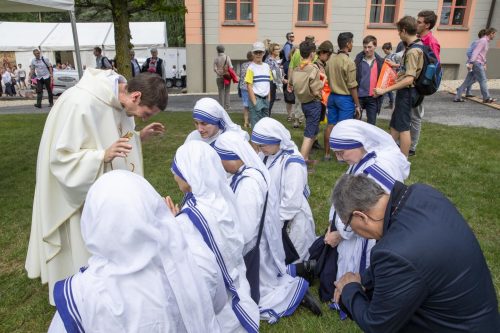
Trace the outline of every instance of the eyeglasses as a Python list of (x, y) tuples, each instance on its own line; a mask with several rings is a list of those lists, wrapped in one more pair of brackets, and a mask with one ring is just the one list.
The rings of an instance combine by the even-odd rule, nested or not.
[(347, 222), (346, 222), (343, 230), (347, 232), (352, 232), (351, 222), (352, 222), (353, 213), (351, 213), (348, 218)]
[[(347, 232), (351, 232), (353, 231), (351, 225), (352, 220), (354, 212), (352, 212), (349, 216), (349, 217), (345, 225), (343, 230)], [(381, 221), (385, 219), (385, 216), (379, 219), (375, 219), (371, 217), (371, 216), (364, 212), (362, 213), (367, 216), (370, 219), (375, 222), (377, 222)]]

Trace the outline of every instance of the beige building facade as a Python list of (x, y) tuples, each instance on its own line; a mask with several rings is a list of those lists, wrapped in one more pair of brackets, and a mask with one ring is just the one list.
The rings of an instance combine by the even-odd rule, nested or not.
[[(395, 50), (399, 40), (395, 22), (406, 15), (416, 16), (421, 10), (434, 10), (439, 18), (433, 33), (441, 45), (441, 60), (444, 67), (444, 79), (460, 79), (465, 77), (466, 50), (482, 28), (493, 27), (500, 31), (500, 5), (494, 0), (186, 0), (185, 4), (188, 10), (186, 17), (186, 47), (188, 86), (188, 92), (217, 92), (216, 76), (213, 70), (213, 60), (217, 54), (216, 46), (220, 44), (225, 46), (226, 54), (230, 56), (237, 72), (240, 63), (246, 61), (246, 54), (251, 48), (252, 43), (269, 39), (282, 45), (286, 42), (286, 32), (294, 32), (296, 44), (300, 43), (307, 35), (314, 35), (318, 44), (325, 40), (330, 40), (335, 45), (339, 33), (349, 31), (354, 34), (354, 43), (353, 56), (362, 50), (362, 38), (367, 35), (374, 35), (378, 41), (377, 52), (383, 56), (381, 45), (386, 42), (391, 42)], [(500, 34), (490, 43), (487, 74), (489, 78), (500, 78), (500, 61), (496, 60), (500, 58)], [(232, 89), (236, 90), (234, 83)]]

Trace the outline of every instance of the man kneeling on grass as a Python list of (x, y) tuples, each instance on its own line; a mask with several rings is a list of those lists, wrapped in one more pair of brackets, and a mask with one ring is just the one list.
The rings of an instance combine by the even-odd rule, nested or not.
[(374, 180), (364, 175), (346, 175), (341, 177), (333, 190), (332, 201), (342, 221), (347, 221), (344, 227), (365, 238), (378, 240), (371, 251), (370, 266), (362, 276), (348, 272), (337, 281), (334, 301), (341, 304), (364, 332), (500, 332), (500, 321), (496, 296), (490, 273), (478, 242), (468, 224), (450, 201), (440, 192), (427, 185), (419, 184), (407, 186), (397, 181), (389, 196)]
[(306, 119), (306, 124), (304, 132), (304, 137), (300, 152), (309, 166), (315, 163), (308, 158), (313, 144), (319, 131), (319, 126), (321, 111), (321, 95), (323, 84), (320, 78), (320, 72), (318, 67), (313, 65), (312, 61), (315, 55), (316, 47), (313, 42), (305, 41), (300, 44), (300, 53), (303, 60), (298, 67), (294, 70), (289, 82), (289, 86), (293, 88), (302, 106), (302, 110)]

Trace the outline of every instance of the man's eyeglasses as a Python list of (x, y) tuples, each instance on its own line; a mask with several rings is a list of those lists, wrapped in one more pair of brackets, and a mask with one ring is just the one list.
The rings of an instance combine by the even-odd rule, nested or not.
[[(352, 220), (354, 211), (349, 216), (349, 217), (344, 227), (344, 231), (348, 232), (352, 232), (353, 231), (351, 225)], [(377, 222), (382, 221), (385, 219), (385, 216), (379, 219), (375, 219), (371, 217), (371, 216), (366, 213), (363, 212), (363, 214), (367, 216), (367, 217), (373, 221)]]
[(349, 217), (346, 223), (345, 224), (344, 228), (343, 230), (347, 232), (352, 232), (352, 229), (351, 224), (353, 216), (353, 211), (349, 216)]

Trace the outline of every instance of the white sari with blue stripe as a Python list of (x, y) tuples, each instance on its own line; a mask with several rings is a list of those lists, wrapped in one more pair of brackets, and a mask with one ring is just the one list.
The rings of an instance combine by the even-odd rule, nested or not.
[[(357, 120), (345, 120), (336, 125), (332, 131), (330, 138), (330, 147), (334, 150), (345, 150), (363, 147), (367, 152), (358, 163), (350, 166), (346, 173), (355, 175), (363, 173), (377, 182), (386, 192), (390, 193), (396, 180), (402, 182), (409, 176), (410, 164), (390, 135), (376, 126)], [(344, 224), (337, 215), (335, 223), (337, 230), (343, 238), (338, 247), (338, 261), (337, 280), (348, 272), (363, 272), (370, 264), (370, 256), (371, 248), (376, 244), (375, 240), (367, 240), (350, 231), (344, 231)], [(335, 209), (332, 205), (328, 219), (333, 219)]]
[(205, 143), (198, 141), (190, 141), (178, 148), (172, 166), (172, 171), (190, 185), (192, 192), (186, 195), (182, 209), (177, 218), (188, 219), (199, 232), (208, 248), (214, 253), (226, 287), (227, 295), (227, 304), (217, 316), (217, 320), (223, 332), (259, 332), (259, 309), (250, 296), (250, 287), (246, 278), (246, 270), (243, 258), (243, 244), (235, 202), (235, 198), (227, 182), (227, 178), (220, 159), (215, 150)]
[(251, 139), (253, 143), (266, 145), (273, 144), (280, 144), (280, 150), (274, 155), (266, 157), (261, 152), (259, 155), (264, 162), (269, 171), (272, 182), (276, 188), (279, 198), (280, 204), (279, 213), (281, 222), (290, 221), (287, 232), (300, 258), (295, 262), (301, 262), (309, 258), (309, 248), (316, 238), (314, 221), (311, 209), (308, 200), (310, 193), (309, 187), (307, 181), (307, 168), (305, 162), (296, 145), (291, 139), (289, 131), (279, 122), (271, 118), (263, 118), (256, 125), (252, 133)]
[(215, 99), (206, 97), (198, 100), (193, 109), (193, 119), (213, 125), (218, 126), (219, 130), (215, 135), (209, 138), (203, 138), (197, 130), (192, 131), (186, 138), (185, 143), (194, 140), (202, 141), (212, 146), (219, 135), (227, 131), (235, 132), (247, 140), (249, 139), (248, 133), (240, 128), (241, 127), (233, 122), (226, 111), (224, 109)]
[[(214, 291), (208, 289), (217, 285), (217, 271), (208, 274), (198, 268), (186, 240), (164, 200), (144, 178), (127, 171), (117, 170), (105, 174), (97, 180), (88, 193), (82, 216), (82, 234), (86, 246), (91, 254), (87, 268), (64, 280), (57, 282), (54, 289), (54, 295), (57, 311), (48, 333), (67, 332), (104, 332), (108, 333), (137, 332), (180, 332), (221, 331), (216, 318), (216, 311), (223, 306), (218, 304)], [(205, 284), (206, 279), (214, 279), (214, 284)], [(206, 257), (212, 264), (216, 265), (214, 258)]]
[(284, 262), (284, 251), (281, 239), (281, 226), (278, 209), (279, 203), (278, 193), (272, 185), (268, 186), (271, 181), (268, 171), (249, 143), (230, 133), (225, 133), (220, 136), (214, 147), (223, 160), (240, 160), (245, 164), (230, 178), (230, 186), (236, 196), (236, 201), (241, 221), (241, 228), (245, 242), (245, 254), (255, 246), (267, 192), (267, 204), (263, 231), (259, 245), (259, 289), (260, 295), (259, 306), (262, 320), (266, 320), (271, 323), (277, 322), (281, 317), (291, 315), (300, 303), (308, 287), (308, 282), (301, 278), (295, 278), (287, 274)]

